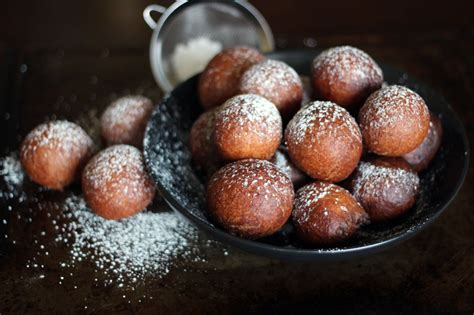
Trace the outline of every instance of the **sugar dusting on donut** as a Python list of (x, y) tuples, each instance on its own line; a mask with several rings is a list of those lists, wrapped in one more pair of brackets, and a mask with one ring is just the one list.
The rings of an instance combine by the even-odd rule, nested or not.
[[(424, 101), (418, 94), (403, 86), (396, 85), (392, 85), (381, 89), (373, 93), (366, 102), (366, 104), (371, 104), (371, 106), (366, 106), (364, 116), (373, 118), (366, 124), (362, 124), (361, 128), (371, 128), (374, 130), (381, 128), (390, 128), (398, 123), (402, 123), (407, 117), (418, 117), (422, 106), (426, 104)], [(419, 128), (423, 128), (422, 123), (424, 122), (421, 118), (416, 120)]]
[(380, 193), (384, 193), (382, 188), (388, 189), (391, 187), (415, 187), (415, 190), (418, 190), (420, 183), (419, 177), (412, 171), (401, 168), (391, 167), (387, 167), (379, 165), (375, 165), (369, 162), (362, 161), (358, 166), (357, 171), (360, 175), (356, 179), (353, 184), (353, 194), (358, 199), (364, 197), (364, 193), (371, 196), (376, 196)]
[(266, 199), (272, 198), (278, 201), (281, 196), (285, 196), (290, 193), (293, 194), (291, 181), (287, 175), (280, 170), (277, 166), (270, 162), (265, 160), (248, 159), (239, 161), (229, 164), (222, 168), (211, 178), (211, 182), (221, 181), (220, 187), (222, 190), (229, 189), (233, 187), (240, 187), (246, 191), (249, 195), (258, 196), (262, 196)]
[[(313, 69), (317, 69), (323, 66), (328, 70), (328, 79), (335, 78), (339, 81), (343, 81), (346, 79), (343, 75), (351, 72), (352, 80), (369, 81), (373, 81), (377, 82), (383, 80), (383, 74), (381, 69), (369, 55), (360, 49), (350, 46), (339, 46), (327, 50), (323, 52), (314, 60)], [(331, 80), (328, 84), (332, 84)]]
[[(295, 199), (294, 211), (293, 218), (297, 219), (299, 224), (303, 224), (309, 219), (311, 211), (314, 209), (314, 205), (316, 204), (327, 196), (333, 193), (338, 193), (344, 191), (344, 189), (336, 185), (330, 183), (324, 182), (319, 182), (315, 183), (309, 184), (300, 189), (297, 193), (297, 197)], [(326, 210), (323, 214), (326, 216), (330, 214)], [(335, 200), (336, 205), (339, 202), (337, 197)], [(348, 211), (348, 210), (342, 207), (343, 211)]]
[(131, 126), (134, 122), (133, 118), (137, 117), (141, 117), (148, 114), (152, 104), (151, 100), (146, 97), (139, 95), (131, 95), (122, 97), (115, 101), (108, 107), (104, 113), (101, 118), (101, 123), (111, 128), (117, 125), (126, 126)]
[(88, 149), (94, 146), (91, 138), (77, 125), (71, 122), (63, 120), (58, 120), (45, 123), (38, 126), (29, 133), (23, 142), (24, 145), (21, 146), (21, 156), (29, 157), (35, 154), (38, 148), (56, 150), (60, 150), (63, 154), (72, 155), (81, 150)]
[(249, 124), (259, 128), (252, 129), (253, 132), (257, 133), (264, 139), (269, 138), (267, 137), (281, 136), (281, 126), (282, 122), (278, 111), (274, 104), (260, 96), (252, 94), (243, 94), (234, 97), (225, 102), (219, 110), (217, 119), (222, 126), (222, 130), (237, 126), (243, 130), (247, 129)]
[[(107, 200), (112, 197), (107, 194), (107, 190), (111, 191), (120, 190), (130, 199), (135, 198), (139, 199), (143, 195), (152, 195), (155, 189), (151, 180), (145, 170), (144, 160), (140, 151), (134, 147), (127, 145), (115, 145), (104, 150), (94, 157), (85, 168), (83, 176), (87, 181), (91, 189), (98, 191), (96, 197), (102, 200)], [(115, 200), (115, 203), (120, 203), (120, 200)]]
[(281, 99), (283, 95), (288, 92), (283, 87), (301, 86), (302, 90), (302, 83), (299, 76), (295, 70), (283, 62), (275, 60), (265, 60), (265, 61), (258, 63), (249, 68), (243, 75), (240, 81), (240, 91), (252, 91), (257, 94), (262, 95), (271, 100)]
[[(360, 142), (362, 138), (359, 128), (354, 118), (343, 108), (331, 102), (321, 101), (315, 101), (308, 104), (298, 112), (290, 122), (287, 128), (289, 137), (297, 144), (304, 142), (309, 130), (317, 129), (318, 133), (310, 133), (311, 137), (322, 134), (349, 137), (356, 141)], [(310, 139), (314, 142), (320, 141), (319, 139)], [(336, 123), (337, 121), (341, 121), (341, 123)]]

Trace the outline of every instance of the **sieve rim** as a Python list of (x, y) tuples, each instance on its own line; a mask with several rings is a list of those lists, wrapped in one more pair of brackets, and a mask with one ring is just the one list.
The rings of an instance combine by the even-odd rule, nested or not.
[(163, 44), (161, 38), (162, 30), (171, 15), (175, 14), (183, 10), (187, 7), (199, 3), (208, 3), (215, 2), (231, 4), (233, 6), (237, 6), (252, 19), (254, 20), (261, 29), (263, 35), (261, 43), (262, 42), (266, 49), (262, 49), (263, 52), (269, 52), (274, 50), (275, 46), (274, 38), (270, 26), (260, 12), (246, 0), (222, 0), (218, 1), (214, 0), (196, 0), (192, 1), (186, 0), (177, 0), (163, 12), (161, 16), (158, 20), (152, 34), (150, 42), (149, 55), (151, 69), (155, 80), (160, 88), (167, 93), (173, 89), (173, 85), (164, 71), (162, 59), (162, 48)]

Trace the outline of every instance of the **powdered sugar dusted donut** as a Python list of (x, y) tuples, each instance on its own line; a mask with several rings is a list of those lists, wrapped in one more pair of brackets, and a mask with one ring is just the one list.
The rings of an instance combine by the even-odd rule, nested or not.
[(298, 235), (302, 240), (312, 244), (331, 244), (348, 238), (353, 235), (360, 225), (367, 221), (367, 214), (361, 206), (348, 191), (336, 185), (330, 183), (318, 181), (307, 185), (298, 190), (295, 199), (294, 209), (292, 215), (292, 220)]
[(303, 88), (301, 80), (295, 70), (283, 62), (274, 60), (265, 60), (249, 68), (241, 77), (239, 89), (240, 93), (250, 93), (262, 96), (274, 103), (279, 110), (283, 118), (289, 120), (293, 115), (300, 108), (303, 97)]
[(143, 144), (143, 138), (147, 122), (153, 110), (153, 104), (151, 100), (143, 96), (135, 95), (137, 96), (130, 95), (118, 99), (110, 104), (103, 113), (101, 117), (101, 135), (107, 145), (122, 144), (129, 144), (141, 148)]
[(350, 189), (354, 196), (362, 205), (369, 215), (371, 221), (381, 221), (394, 218), (404, 213), (413, 206), (419, 193), (420, 185), (419, 177), (406, 161), (401, 158), (377, 157), (371, 157), (360, 163), (354, 173), (348, 181)]
[(215, 142), (217, 150), (221, 157), (226, 160), (236, 160), (248, 158), (267, 159), (271, 158), (281, 142), (282, 134), (282, 122), (278, 111), (274, 104), (260, 96), (251, 94), (244, 94), (233, 97), (227, 101), (218, 109), (215, 120)]
[(92, 158), (85, 168), (82, 175), (82, 188), (85, 199), (87, 203), (95, 213), (107, 219), (113, 219), (115, 220), (131, 216), (146, 208), (153, 200), (155, 193), (155, 186), (146, 171), (142, 154), (137, 148), (129, 145), (114, 145), (100, 152)]
[(213, 58), (199, 77), (198, 92), (201, 104), (205, 110), (207, 109), (221, 105), (228, 99), (238, 94), (238, 85), (241, 77), (244, 71), (254, 64), (266, 59), (263, 55), (253, 48), (241, 46), (227, 49), (224, 50)]
[(392, 85), (381, 89), (373, 93), (367, 100), (359, 113), (359, 122), (365, 145), (368, 150), (380, 155), (391, 156), (401, 156), (413, 150), (420, 145), (428, 134), (430, 118), (428, 109), (423, 99), (416, 93), (405, 87), (396, 85)]
[(82, 169), (94, 152), (95, 147), (92, 140), (81, 127), (71, 122), (59, 120), (42, 124), (33, 129), (25, 138), (20, 147), (20, 157), (22, 165), (31, 180), (39, 184), (48, 188), (61, 190), (78, 178)]
[(354, 118), (343, 108), (331, 102), (327, 102), (315, 101), (307, 105), (297, 113), (289, 123), (285, 132), (285, 139), (289, 154), (291, 159), (296, 166), (310, 176), (316, 179), (327, 181), (338, 182), (348, 177), (357, 165), (362, 153), (362, 139), (360, 131)]
[(283, 226), (291, 214), (293, 203), (294, 193), (291, 181), (277, 166), (270, 162), (263, 160), (248, 159), (234, 162), (223, 167), (213, 175), (208, 184), (207, 195), (208, 210), (211, 216), (223, 227), (230, 232), (245, 238), (255, 239), (273, 234)]
[(315, 94), (317, 97), (334, 102), (339, 105), (351, 109), (357, 109), (373, 91), (378, 90), (381, 86), (383, 82), (383, 74), (381, 69), (376, 63), (368, 54), (361, 50), (350, 46), (341, 46), (327, 49), (314, 59), (312, 66), (312, 81)]

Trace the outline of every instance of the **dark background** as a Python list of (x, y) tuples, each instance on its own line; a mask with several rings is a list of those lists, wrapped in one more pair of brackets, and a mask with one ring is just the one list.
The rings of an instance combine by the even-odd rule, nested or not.
[[(195, 272), (182, 273), (176, 269), (167, 278), (143, 287), (144, 291), (157, 297), (154, 301), (138, 304), (123, 302), (121, 291), (111, 288), (106, 291), (91, 284), (89, 270), (75, 270), (80, 290), (72, 291), (53, 280), (61, 274), (53, 266), (48, 271), (50, 281), (35, 282), (35, 273), (24, 268), (24, 261), (33, 254), (29, 244), (29, 235), (8, 255), (0, 255), (0, 313), (22, 313), (83, 311), (86, 303), (90, 312), (176, 312), (271, 311), (307, 310), (311, 311), (406, 312), (459, 311), (472, 312), (474, 307), (474, 169), (471, 159), (469, 172), (461, 192), (437, 222), (411, 240), (384, 252), (352, 261), (321, 264), (290, 264), (258, 257), (233, 250), (229, 259), (217, 258)], [(141, 92), (156, 101), (162, 96), (152, 77), (148, 60), (148, 48), (151, 31), (142, 19), (142, 10), (153, 1), (136, 0), (28, 1), (3, 1), (0, 5), (0, 137), (2, 152), (7, 146), (14, 150), (22, 136), (34, 126), (48, 118), (64, 117), (73, 120), (93, 120), (110, 101), (120, 95)], [(348, 1), (331, 0), (281, 1), (260, 0), (252, 2), (265, 16), (274, 33), (278, 48), (303, 48), (310, 38), (315, 39), (319, 48), (348, 44), (363, 48), (376, 59), (404, 70), (430, 85), (445, 96), (464, 122), (470, 142), (474, 143), (474, 6), (472, 1), (448, 1), (382, 0)], [(16, 205), (15, 211), (30, 211), (23, 205)], [(12, 230), (21, 239), (23, 230)], [(40, 197), (50, 202), (49, 195)], [(165, 6), (172, 1), (161, 1)]]
[[(267, 19), (277, 37), (291, 38), (336, 36), (342, 38), (368, 34), (375, 35), (393, 36), (409, 42), (418, 36), (441, 36), (452, 39), (457, 36), (465, 36), (471, 39), (474, 25), (474, 7), (471, 1), (452, 0), (444, 1), (394, 0), (390, 1), (370, 0), (353, 1), (327, 0), (314, 1), (310, 0), (281, 1), (256, 0), (252, 2)], [(147, 50), (150, 32), (142, 19), (142, 11), (145, 6), (155, 2), (143, 0), (103, 0), (61, 1), (57, 0), (9, 1), (3, 0), (0, 15), (0, 40), (12, 46), (31, 51), (56, 48), (81, 50), (106, 48)], [(158, 2), (166, 6), (173, 2), (168, 0)], [(377, 40), (369, 37), (367, 41)]]

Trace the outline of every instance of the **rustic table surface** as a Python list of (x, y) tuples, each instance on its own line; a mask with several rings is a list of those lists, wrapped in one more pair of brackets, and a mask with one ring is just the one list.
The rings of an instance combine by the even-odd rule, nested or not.
[[(26, 267), (38, 250), (33, 245), (35, 233), (48, 226), (49, 214), (60, 211), (62, 201), (71, 192), (54, 193), (43, 191), (31, 184), (25, 184), (26, 200), (7, 197), (5, 184), (0, 182), (0, 284), (0, 313), (62, 313), (71, 311), (128, 313), (133, 312), (191, 312), (208, 313), (256, 311), (275, 312), (334, 310), (338, 311), (389, 312), (474, 311), (474, 165), (471, 161), (468, 175), (461, 191), (449, 207), (433, 225), (410, 240), (384, 252), (348, 261), (317, 263), (288, 263), (256, 256), (217, 244), (204, 249), (208, 261), (200, 263), (181, 261), (163, 278), (150, 276), (131, 291), (112, 285), (105, 287), (96, 283), (93, 268), (87, 262), (74, 267), (74, 277), (61, 283), (64, 271), (53, 259), (67, 255), (67, 248), (52, 247), (50, 258), (44, 257), (42, 270)], [(53, 43), (29, 47), (15, 44), (0, 44), (0, 85), (1, 109), (0, 124), (2, 155), (17, 149), (21, 137), (34, 126), (45, 119), (66, 118), (90, 127), (107, 104), (118, 96), (131, 93), (145, 94), (157, 102), (161, 96), (149, 69), (146, 42), (142, 47), (92, 44), (86, 47)], [(304, 36), (296, 36), (291, 28), (287, 34), (279, 27), (276, 33), (279, 48), (300, 48), (306, 45), (324, 47), (342, 44), (355, 45), (369, 52), (375, 59), (402, 69), (426, 82), (445, 96), (464, 122), (470, 141), (474, 141), (474, 26), (407, 32), (362, 31), (356, 34), (339, 35), (329, 32), (316, 36), (317, 42)], [(30, 221), (9, 220), (7, 224), (2, 224), (2, 218), (10, 218), (19, 213)], [(276, 13), (267, 8), (272, 18)], [(43, 243), (53, 243), (53, 238)], [(39, 204), (42, 210), (35, 212)]]

